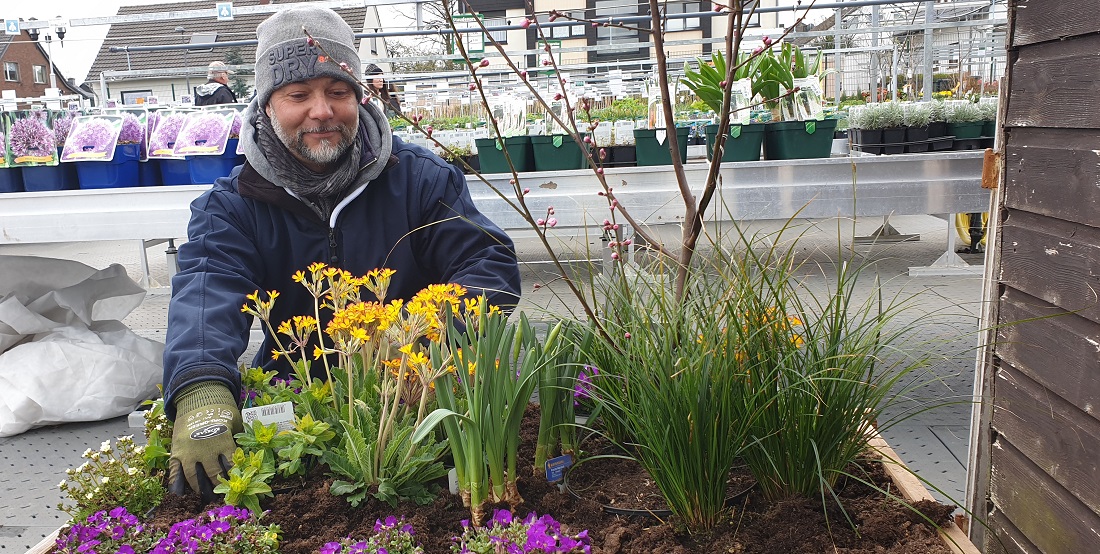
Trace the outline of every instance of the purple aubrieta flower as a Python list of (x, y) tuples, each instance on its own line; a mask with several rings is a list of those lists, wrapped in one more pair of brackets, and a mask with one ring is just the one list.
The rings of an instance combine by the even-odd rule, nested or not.
[(53, 133), (46, 124), (44, 116), (39, 117), (39, 112), (34, 112), (30, 116), (16, 119), (11, 126), (9, 136), (11, 153), (14, 157), (31, 156), (51, 156), (54, 148), (54, 137)]
[(177, 138), (175, 149), (178, 150), (182, 147), (199, 146), (212, 146), (226, 143), (228, 136), (228, 128), (222, 115), (218, 113), (199, 113), (191, 115), (191, 119)]
[(122, 113), (122, 124), (118, 139), (118, 144), (137, 144), (142, 142), (145, 136), (144, 127), (137, 116), (131, 113)]
[(176, 112), (164, 117), (158, 116), (158, 121), (150, 140), (149, 150), (153, 152), (160, 150), (171, 150), (175, 143), (180, 130), (187, 118), (187, 112)]

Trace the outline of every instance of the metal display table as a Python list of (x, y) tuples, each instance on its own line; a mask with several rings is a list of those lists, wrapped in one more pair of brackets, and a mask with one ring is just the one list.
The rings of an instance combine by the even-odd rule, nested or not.
[[(988, 210), (989, 192), (981, 189), (982, 151), (972, 151), (880, 156), (853, 156), (819, 159), (726, 163), (721, 170), (721, 184), (710, 219), (763, 220), (767, 219), (853, 217), (980, 212)], [(192, 185), (0, 194), (0, 244), (124, 240), (142, 240), (142, 262), (146, 245), (186, 236), (190, 202), (210, 186)], [(533, 190), (527, 198), (536, 215), (547, 206), (555, 205), (559, 233), (601, 223), (608, 213), (606, 199), (597, 195), (598, 187), (591, 170), (521, 173), (519, 185)], [(606, 177), (623, 205), (628, 206), (635, 218), (649, 224), (680, 223), (684, 213), (670, 165), (606, 169)], [(475, 203), (490, 218), (508, 232), (529, 229), (527, 222), (475, 175), (466, 177)], [(684, 164), (688, 181), (699, 193), (710, 165), (702, 162)], [(484, 177), (499, 189), (510, 191), (510, 174), (489, 174)]]

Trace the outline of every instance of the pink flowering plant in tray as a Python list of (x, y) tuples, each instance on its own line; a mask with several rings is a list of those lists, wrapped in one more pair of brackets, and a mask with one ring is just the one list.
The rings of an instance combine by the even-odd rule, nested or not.
[(173, 149), (175, 156), (202, 155), (219, 155), (224, 152), (237, 110), (231, 109), (218, 109), (190, 113), (179, 132)]
[(174, 152), (174, 147), (179, 133), (192, 110), (161, 110), (156, 113), (156, 120), (149, 141), (149, 153), (151, 158), (171, 159), (179, 157)]
[(49, 164), (56, 164), (56, 152), (54, 142), (54, 135), (48, 115), (45, 110), (23, 110), (11, 113), (6, 127), (12, 164), (16, 166)]
[(81, 116), (74, 118), (71, 130), (61, 154), (61, 161), (66, 162), (91, 161), (111, 161), (123, 127), (123, 117), (118, 115), (96, 115), (92, 116)]

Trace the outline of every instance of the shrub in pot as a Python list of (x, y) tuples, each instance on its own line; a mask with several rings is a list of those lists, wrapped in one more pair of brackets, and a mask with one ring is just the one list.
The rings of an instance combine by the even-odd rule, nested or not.
[(956, 141), (976, 139), (981, 136), (983, 121), (983, 113), (977, 104), (966, 101), (950, 104), (947, 114), (948, 134), (953, 135)]
[(904, 124), (906, 128), (906, 152), (926, 152), (930, 147), (929, 140), (929, 126), (932, 116), (931, 106), (927, 103), (907, 103), (904, 107)]

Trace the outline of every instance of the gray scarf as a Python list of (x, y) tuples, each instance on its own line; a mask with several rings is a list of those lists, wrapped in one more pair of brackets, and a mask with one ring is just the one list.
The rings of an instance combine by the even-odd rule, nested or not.
[(253, 122), (256, 132), (256, 143), (280, 182), (300, 198), (324, 221), (328, 221), (334, 208), (355, 185), (357, 181), (356, 177), (362, 168), (364, 146), (373, 153), (367, 138), (366, 127), (370, 115), (360, 106), (360, 120), (357, 133), (352, 145), (334, 164), (330, 171), (319, 173), (302, 164), (289, 150), (276, 134), (273, 125), (264, 110), (258, 108)]

